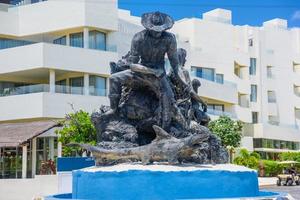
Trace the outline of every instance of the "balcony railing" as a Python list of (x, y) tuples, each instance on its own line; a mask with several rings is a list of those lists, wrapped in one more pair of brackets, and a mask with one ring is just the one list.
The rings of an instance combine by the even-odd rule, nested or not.
[(36, 3), (44, 1), (48, 1), (46, 0), (11, 0), (10, 3), (12, 6), (20, 6), (30, 4)]
[(245, 108), (249, 108), (250, 106), (250, 101), (247, 99), (239, 99), (239, 106)]
[[(7, 96), (21, 95), (35, 93), (49, 92), (50, 88), (49, 84), (38, 84), (34, 85), (30, 85), (17, 87), (9, 88), (5, 88), (1, 90), (0, 91), (0, 97)], [(74, 87), (70, 86), (56, 85), (55, 88), (55, 92), (57, 93), (70, 94), (83, 95), (84, 93), (84, 87)], [(89, 94), (92, 96), (106, 96), (107, 92), (107, 90), (93, 87), (89, 87)]]
[(17, 87), (9, 88), (5, 88), (2, 90), (0, 90), (0, 96), (9, 96), (20, 95), (33, 93), (48, 92), (49, 92), (49, 85), (45, 84), (37, 84), (35, 85), (30, 85)]
[(34, 44), (34, 42), (21, 40), (16, 40), (10, 39), (0, 38), (0, 49), (14, 48), (15, 47), (23, 46), (27, 45)]
[(211, 109), (207, 109), (207, 113), (212, 115), (221, 116), (227, 116), (231, 118), (236, 118), (236, 115), (233, 113), (223, 111), (219, 110)]
[[(0, 50), (3, 49), (7, 49), (11, 48), (24, 46), (39, 43), (37, 42), (21, 40), (17, 40), (4, 38), (0, 38)], [(89, 48), (89, 49), (94, 50), (100, 51), (117, 52), (117, 46), (115, 45), (106, 45), (106, 46), (105, 50)], [(67, 45), (61, 44), (50, 43), (48, 44), (59, 45), (67, 46)], [(40, 43), (47, 43), (49, 42), (44, 42), (44, 41)], [(83, 48), (81, 47), (75, 47), (78, 48)], [(74, 47), (72, 46), (68, 46), (69, 47)]]

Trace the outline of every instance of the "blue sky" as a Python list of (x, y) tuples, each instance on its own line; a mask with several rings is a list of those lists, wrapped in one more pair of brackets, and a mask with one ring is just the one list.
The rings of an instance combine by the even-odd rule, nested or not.
[(264, 21), (276, 18), (288, 19), (288, 27), (300, 27), (300, 0), (229, 0), (119, 0), (119, 8), (131, 10), (132, 14), (138, 16), (145, 12), (156, 11), (158, 10), (169, 14), (176, 20), (187, 17), (202, 17), (202, 13), (209, 11), (216, 8), (222, 8), (232, 10), (232, 22), (236, 25), (244, 25), (246, 24), (254, 26), (261, 26)]

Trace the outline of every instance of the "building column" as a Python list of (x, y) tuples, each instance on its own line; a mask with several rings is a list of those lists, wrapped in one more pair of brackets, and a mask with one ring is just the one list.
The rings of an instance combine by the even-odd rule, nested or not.
[(50, 93), (55, 93), (55, 70), (51, 69), (49, 71), (49, 81)]
[(66, 46), (70, 46), (70, 34), (67, 34), (66, 37)]
[(55, 138), (51, 137), (49, 139), (49, 148), (50, 158), (53, 162), (54, 160), (54, 139)]
[(58, 142), (57, 149), (57, 157), (60, 157), (58, 158), (62, 157), (62, 143), (60, 142)]
[(22, 148), (22, 177), (23, 179), (27, 178), (27, 145), (24, 145)]
[(86, 74), (85, 72), (84, 77), (84, 95), (89, 95), (89, 74)]
[(84, 46), (84, 48), (88, 49), (89, 47), (89, 29), (88, 28), (84, 28), (83, 31)]
[(34, 178), (36, 174), (36, 160), (37, 156), (36, 154), (37, 150), (36, 145), (37, 145), (36, 141), (37, 143), (37, 138), (33, 138), (32, 141), (32, 178)]
[(109, 85), (110, 80), (109, 82), (110, 78), (111, 77), (107, 77), (106, 80), (106, 84), (105, 88), (106, 92), (106, 96), (110, 95), (109, 94), (109, 90), (110, 84)]

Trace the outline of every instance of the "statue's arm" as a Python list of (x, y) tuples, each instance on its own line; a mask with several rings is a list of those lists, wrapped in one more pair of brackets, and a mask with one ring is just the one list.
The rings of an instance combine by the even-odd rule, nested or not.
[(131, 43), (131, 47), (130, 54), (128, 58), (129, 63), (131, 63), (135, 64), (139, 63), (140, 59), (139, 50), (139, 43), (140, 37), (137, 33), (133, 38)]
[(193, 89), (191, 92), (191, 98), (200, 103), (205, 113), (207, 110), (207, 105), (201, 98)]
[(170, 34), (169, 45), (169, 47), (167, 53), (168, 58), (170, 62), (170, 64), (173, 70), (174, 74), (178, 76), (178, 66), (179, 64), (177, 52), (177, 44), (175, 36), (172, 34)]

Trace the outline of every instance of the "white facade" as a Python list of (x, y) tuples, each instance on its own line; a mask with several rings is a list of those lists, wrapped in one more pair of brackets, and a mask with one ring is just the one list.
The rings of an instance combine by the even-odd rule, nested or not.
[[(244, 137), (241, 144), (251, 150), (262, 152), (263, 157), (276, 158), (275, 154), (264, 152), (279, 152), (299, 150), (300, 134), (299, 124), (300, 114), (299, 104), (300, 96), (299, 77), (300, 61), (300, 28), (287, 28), (287, 21), (282, 19), (276, 19), (263, 23), (263, 27), (237, 26), (231, 24), (231, 12), (223, 9), (216, 9), (203, 14), (203, 19), (196, 18), (184, 19), (177, 22), (172, 30), (188, 48), (188, 67), (207, 68), (213, 71), (213, 79), (199, 70), (197, 76), (202, 77), (201, 81), (203, 86), (199, 93), (206, 99), (208, 104), (215, 104), (222, 105), (225, 113), (245, 122)], [(223, 84), (214, 83), (217, 76), (223, 76)], [(208, 110), (213, 114), (218, 112)], [(219, 88), (211, 86), (217, 84)], [(210, 87), (205, 83), (210, 82)], [(203, 80), (203, 78), (211, 80)]]
[[(76, 109), (83, 109), (90, 112), (97, 110), (102, 104), (108, 105), (107, 91), (108, 85), (107, 79), (110, 73), (109, 62), (116, 61), (129, 51), (132, 36), (143, 28), (140, 24), (140, 18), (130, 15), (130, 11), (118, 10), (116, 0), (98, 2), (94, 0), (78, 0), (74, 1), (56, 0), (49, 0), (42, 2), (14, 7), (0, 6), (0, 82), (13, 85), (17, 89), (13, 90), (0, 85), (0, 90), (3, 94), (0, 98), (0, 122), (61, 118), (72, 111), (70, 104)], [(300, 118), (300, 28), (287, 29), (286, 20), (276, 19), (264, 23), (262, 27), (236, 26), (231, 23), (231, 12), (223, 9), (217, 9), (203, 14), (203, 18), (190, 18), (177, 21), (171, 31), (177, 35), (178, 46), (186, 49), (188, 53), (186, 66), (191, 72), (193, 78), (197, 78), (203, 83), (198, 92), (209, 105), (208, 112), (213, 120), (224, 114), (245, 122), (245, 126), (243, 143), (248, 149), (263, 152), (273, 152), (293, 150), (299, 150), (300, 132), (297, 125)], [(12, 48), (1, 46), (1, 39), (10, 42), (17, 40), (25, 43)], [(266, 143), (269, 148), (260, 143)], [(254, 91), (256, 85), (256, 95)]]

